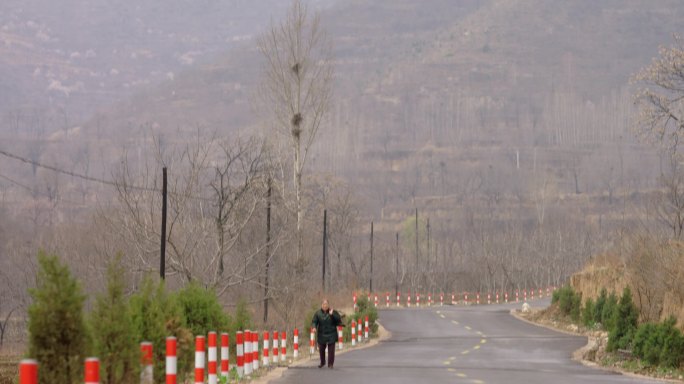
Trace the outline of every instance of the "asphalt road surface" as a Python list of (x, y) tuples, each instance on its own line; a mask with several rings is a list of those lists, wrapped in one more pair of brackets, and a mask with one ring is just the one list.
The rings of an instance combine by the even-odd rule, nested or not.
[(509, 314), (510, 309), (520, 305), (502, 305), (476, 306), (467, 307), (437, 306), (396, 310), (380, 310), (380, 322), (393, 336), (373, 347), (336, 356), (335, 369), (317, 368), (318, 356), (305, 365), (288, 369), (281, 378), (271, 383), (374, 383), (504, 383), (508, 384), (619, 383), (653, 383), (657, 382), (613, 373), (583, 365), (570, 359), (573, 352), (587, 343), (586, 338), (559, 333), (520, 321)]

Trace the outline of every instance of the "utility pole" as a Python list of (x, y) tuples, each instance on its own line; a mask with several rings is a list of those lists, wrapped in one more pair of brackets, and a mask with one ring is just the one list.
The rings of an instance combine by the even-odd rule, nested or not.
[(325, 281), (326, 264), (327, 252), (327, 209), (324, 210), (323, 235), (323, 239), (322, 274), (322, 292), (326, 292)]
[(266, 253), (265, 276), (264, 299), (264, 307), (263, 320), (266, 324), (268, 317), (268, 304), (269, 278), (270, 256), (270, 246), (271, 238), (270, 240), (271, 228), (271, 207), (272, 185), (272, 181), (270, 176), (268, 180), (267, 201), (267, 209), (266, 232)]
[(397, 231), (396, 235), (396, 239), (395, 258), (395, 297), (397, 297), (398, 293), (398, 286), (399, 266), (398, 262), (399, 246), (399, 234)]
[(428, 217), (427, 219), (427, 223), (426, 227), (427, 231), (427, 263), (428, 269), (430, 266), (430, 221)]
[(370, 283), (369, 292), (373, 292), (373, 237), (374, 233), (373, 220), (371, 223), (370, 244)]
[(167, 168), (163, 166), (163, 184), (162, 195), (163, 195), (162, 208), (161, 238), (160, 266), (160, 278), (165, 281), (165, 265), (166, 243), (166, 235), (167, 213)]
[(415, 252), (416, 264), (418, 264), (419, 260), (418, 232), (418, 210), (416, 207), (415, 212)]

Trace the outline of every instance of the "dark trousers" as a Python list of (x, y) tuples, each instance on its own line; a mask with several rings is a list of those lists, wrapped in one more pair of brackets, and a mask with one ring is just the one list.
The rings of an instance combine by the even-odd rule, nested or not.
[(325, 365), (325, 353), (326, 347), (327, 345), (328, 353), (328, 366), (333, 366), (334, 362), (335, 354), (335, 343), (332, 343), (328, 344), (318, 344), (320, 357), (320, 365)]

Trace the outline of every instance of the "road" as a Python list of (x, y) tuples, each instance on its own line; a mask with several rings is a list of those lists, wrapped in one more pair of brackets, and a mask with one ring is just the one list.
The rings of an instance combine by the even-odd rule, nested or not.
[(571, 360), (572, 352), (586, 344), (586, 338), (559, 333), (523, 322), (510, 315), (510, 310), (515, 304), (461, 307), (443, 306), (380, 311), (380, 322), (393, 336), (374, 347), (350, 352), (337, 356), (334, 369), (317, 368), (317, 358), (306, 364), (288, 369), (283, 376), (271, 383), (374, 383), (504, 383), (508, 384), (621, 383), (653, 383), (657, 382), (626, 376), (588, 367)]

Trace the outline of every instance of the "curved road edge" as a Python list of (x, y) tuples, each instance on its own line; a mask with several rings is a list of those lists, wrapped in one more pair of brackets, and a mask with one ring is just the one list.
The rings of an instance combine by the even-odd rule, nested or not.
[(627, 371), (625, 371), (615, 367), (609, 367), (603, 366), (595, 362), (583, 359), (584, 351), (594, 347), (596, 342), (595, 338), (578, 333), (558, 328), (545, 324), (537, 323), (520, 316), (517, 309), (511, 309), (509, 313), (514, 318), (523, 322), (539, 327), (548, 329), (557, 332), (569, 335), (587, 337), (587, 344), (584, 346), (573, 352), (573, 360), (578, 362), (585, 366), (610, 372), (618, 373), (625, 376), (643, 379), (653, 380), (668, 383), (682, 383), (678, 380), (672, 380), (649, 376), (639, 374)]

